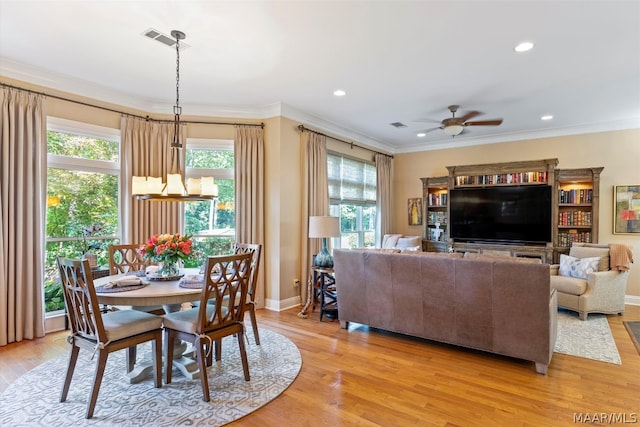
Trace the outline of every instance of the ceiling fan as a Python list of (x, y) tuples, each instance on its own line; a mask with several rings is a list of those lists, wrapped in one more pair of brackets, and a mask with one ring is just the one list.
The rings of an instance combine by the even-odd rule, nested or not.
[(459, 105), (450, 105), (447, 109), (452, 113), (452, 117), (443, 119), (440, 126), (424, 131), (425, 132), (441, 129), (448, 135), (454, 137), (461, 134), (466, 126), (497, 126), (501, 124), (503, 120), (502, 119), (498, 119), (479, 121), (467, 121), (483, 113), (477, 111), (471, 111), (460, 117), (456, 117), (456, 113), (459, 109)]

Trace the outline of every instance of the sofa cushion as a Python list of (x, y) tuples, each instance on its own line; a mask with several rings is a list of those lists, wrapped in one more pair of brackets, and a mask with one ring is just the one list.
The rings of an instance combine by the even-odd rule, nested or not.
[(579, 278), (587, 280), (588, 274), (598, 271), (598, 266), (601, 260), (599, 257), (579, 258), (562, 254), (561, 253), (560, 258), (559, 276), (562, 276)]
[(405, 236), (401, 237), (397, 240), (396, 247), (402, 250), (419, 250), (421, 238), (418, 236)]
[(399, 234), (385, 234), (383, 237), (383, 242), (382, 240), (381, 248), (386, 249), (395, 248), (397, 244), (398, 240), (403, 235)]
[(587, 288), (587, 281), (583, 279), (571, 277), (561, 276), (551, 276), (550, 281), (551, 288), (563, 293), (567, 294), (576, 295), (583, 295)]
[(580, 258), (590, 258), (599, 257), (600, 260), (597, 271), (606, 271), (610, 269), (609, 263), (610, 265), (609, 246), (596, 246), (580, 245), (574, 244), (570, 250), (569, 256)]

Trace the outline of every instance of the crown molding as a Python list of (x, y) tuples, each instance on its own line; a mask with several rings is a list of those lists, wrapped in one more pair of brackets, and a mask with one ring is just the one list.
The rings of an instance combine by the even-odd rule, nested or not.
[(348, 129), (337, 124), (307, 113), (286, 104), (281, 104), (280, 115), (296, 121), (300, 121), (304, 125), (320, 132), (346, 140), (351, 140), (361, 146), (377, 151), (393, 154), (397, 151), (395, 148), (371, 137)]

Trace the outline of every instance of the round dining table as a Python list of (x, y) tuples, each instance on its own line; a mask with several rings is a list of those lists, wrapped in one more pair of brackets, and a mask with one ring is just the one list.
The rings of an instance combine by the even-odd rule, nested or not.
[[(115, 305), (138, 306), (151, 306), (180, 304), (199, 300), (202, 289), (198, 288), (186, 288), (180, 286), (180, 278), (173, 280), (153, 280), (146, 277), (141, 277), (142, 281), (149, 284), (138, 289), (129, 290), (122, 292), (97, 293), (97, 297), (100, 304)], [(125, 274), (118, 274), (103, 277), (94, 280), (95, 288), (126, 276)], [(184, 275), (194, 275), (199, 273), (199, 269), (183, 269)]]
[[(113, 306), (131, 306), (135, 307), (146, 306), (157, 306), (161, 305), (166, 312), (172, 312), (179, 311), (184, 303), (199, 301), (202, 290), (201, 288), (180, 287), (180, 278), (173, 280), (154, 280), (144, 276), (140, 278), (146, 285), (134, 290), (99, 292), (102, 286), (122, 277), (137, 277), (124, 274), (117, 274), (94, 279), (98, 303)], [(173, 365), (185, 376), (190, 379), (200, 378), (197, 364), (190, 355), (185, 353), (187, 346), (184, 342), (177, 341), (174, 350), (174, 356)], [(152, 371), (152, 361), (144, 361), (135, 366), (133, 370), (127, 374), (130, 383), (137, 383), (146, 378)], [(196, 275), (201, 271), (197, 268), (180, 270), (182, 275)]]

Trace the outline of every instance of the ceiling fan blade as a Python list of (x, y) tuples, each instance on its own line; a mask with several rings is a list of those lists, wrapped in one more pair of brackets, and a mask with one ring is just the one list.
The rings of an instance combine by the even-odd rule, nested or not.
[(504, 121), (501, 119), (497, 119), (493, 120), (479, 121), (469, 122), (465, 122), (464, 125), (467, 126), (495, 126), (499, 125)]
[(482, 114), (481, 112), (477, 111), (471, 111), (465, 114), (465, 115), (458, 118), (457, 119), (463, 122), (464, 122), (468, 120), (481, 114)]
[(442, 127), (433, 127), (435, 128), (431, 128), (423, 130), (418, 131), (417, 133), (426, 133), (434, 131), (440, 129), (442, 129)]

